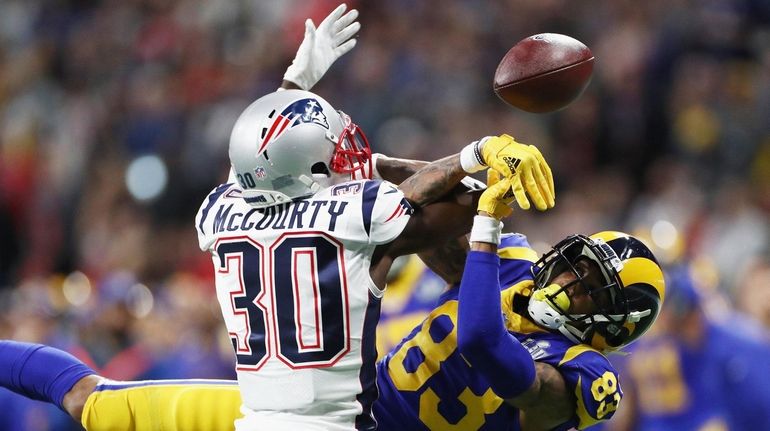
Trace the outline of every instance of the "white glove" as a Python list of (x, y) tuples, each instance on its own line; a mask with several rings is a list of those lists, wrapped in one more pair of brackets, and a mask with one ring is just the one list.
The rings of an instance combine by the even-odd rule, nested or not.
[(356, 39), (352, 37), (360, 30), (360, 23), (355, 21), (358, 16), (358, 12), (355, 8), (346, 13), (347, 5), (343, 3), (328, 15), (316, 29), (311, 19), (306, 19), (304, 38), (291, 65), (286, 70), (283, 79), (291, 82), (304, 90), (310, 90), (321, 78), (335, 61), (353, 48), (356, 44)]

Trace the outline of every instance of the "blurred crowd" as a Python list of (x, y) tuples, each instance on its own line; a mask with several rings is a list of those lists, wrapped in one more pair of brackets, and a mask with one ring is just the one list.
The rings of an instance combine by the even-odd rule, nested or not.
[[(467, 143), (484, 135), (506, 133), (539, 147), (551, 164), (557, 184), (557, 207), (549, 213), (515, 211), (505, 229), (524, 232), (539, 251), (568, 234), (614, 229), (629, 231), (649, 241), (664, 265), (684, 261), (696, 263), (703, 287), (721, 300), (724, 310), (741, 313), (770, 329), (770, 2), (763, 0), (586, 0), (426, 0), (348, 1), (361, 12), (359, 46), (334, 65), (315, 91), (350, 115), (365, 130), (375, 151), (402, 157), (431, 160), (454, 153)], [(257, 97), (276, 89), (302, 38), (305, 16), (317, 22), (337, 5), (337, 0), (3, 0), (0, 4), (0, 335), (4, 338), (46, 343), (71, 351), (105, 375), (115, 378), (232, 377), (232, 352), (214, 300), (210, 257), (199, 251), (192, 219), (204, 196), (227, 177), (229, 132), (241, 110)], [(545, 115), (528, 114), (505, 105), (492, 93), (491, 82), (498, 60), (521, 38), (544, 31), (568, 34), (588, 44), (596, 58), (593, 80), (581, 98), (563, 111)]]

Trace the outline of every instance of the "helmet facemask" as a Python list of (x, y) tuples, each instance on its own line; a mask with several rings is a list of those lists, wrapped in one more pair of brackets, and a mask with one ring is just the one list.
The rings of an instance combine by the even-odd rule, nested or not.
[(371, 151), (368, 140), (362, 130), (357, 124), (353, 123), (350, 117), (342, 111), (338, 111), (343, 123), (343, 130), (338, 139), (330, 163), (331, 170), (339, 174), (350, 174), (352, 179), (370, 179), (372, 175), (371, 156)]
[[(601, 335), (609, 346), (616, 346), (622, 344), (624, 339), (624, 327), (629, 317), (628, 304), (618, 273), (623, 268), (622, 263), (615, 252), (600, 239), (593, 240), (582, 235), (573, 235), (555, 245), (552, 250), (541, 257), (532, 268), (535, 285), (528, 309), (531, 317), (540, 325), (550, 329), (558, 330), (573, 341), (590, 344), (595, 334)], [(571, 298), (576, 291), (586, 293), (590, 299), (591, 310), (575, 310)], [(564, 272), (572, 273), (574, 279), (562, 285), (552, 282)]]

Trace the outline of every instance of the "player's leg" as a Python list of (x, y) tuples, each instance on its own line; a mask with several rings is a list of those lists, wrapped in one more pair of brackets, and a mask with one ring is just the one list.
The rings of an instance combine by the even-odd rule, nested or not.
[(0, 340), (0, 385), (29, 398), (48, 402), (56, 405), (82, 424), (89, 431), (127, 431), (151, 429), (161, 431), (203, 431), (234, 430), (234, 420), (240, 417), (241, 398), (236, 381), (212, 380), (184, 380), (117, 382), (104, 379), (75, 357), (61, 350), (46, 345)]
[(93, 392), (98, 383), (99, 383), (105, 379), (98, 375), (90, 375), (79, 380), (65, 396), (63, 400), (63, 407), (72, 418), (80, 423), (81, 418), (87, 399)]
[(195, 379), (193, 380), (171, 380), (120, 382), (106, 380), (97, 385), (92, 394), (88, 397), (82, 416), (82, 424), (88, 431), (117, 430), (198, 431), (234, 431), (234, 421), (240, 417), (241, 396), (236, 381)]
[(5, 340), (0, 340), (0, 385), (29, 398), (52, 403), (68, 413), (76, 420), (80, 420), (80, 413), (87, 397), (99, 378), (92, 369), (70, 354), (61, 350), (44, 345)]

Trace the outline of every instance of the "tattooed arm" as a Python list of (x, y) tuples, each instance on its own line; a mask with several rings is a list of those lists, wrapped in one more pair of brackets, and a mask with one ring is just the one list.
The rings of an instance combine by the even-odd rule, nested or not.
[(453, 155), (425, 165), (399, 185), (406, 198), (414, 204), (415, 211), (401, 235), (391, 243), (379, 246), (372, 257), (372, 263), (370, 274), (374, 282), (380, 287), (384, 287), (386, 274), (393, 260), (399, 256), (433, 249), (450, 239), (458, 237), (469, 232), (474, 215), (478, 193), (450, 193), (466, 175), (460, 164), (459, 155)]
[(455, 285), (460, 283), (462, 276), (466, 258), (469, 247), (468, 239), (465, 234), (459, 237), (448, 241), (442, 246), (422, 252), (418, 254), (422, 261), (435, 273), (450, 285)]
[(393, 183), (398, 184), (404, 181), (422, 168), (429, 164), (429, 162), (416, 160), (398, 158), (386, 156), (382, 154), (376, 154), (376, 170), (382, 178)]
[(461, 166), (459, 154), (455, 154), (425, 165), (399, 185), (406, 198), (421, 207), (440, 198), (445, 195), (457, 185), (467, 175)]
[[(402, 183), (408, 178), (429, 164), (429, 162), (424, 161), (391, 157), (380, 154), (377, 154), (376, 168), (380, 177), (390, 182), (397, 184)], [(454, 196), (461, 205), (476, 205), (476, 201), (475, 196), (480, 194), (485, 188), (484, 183), (466, 175), (461, 182), (454, 187), (446, 197), (450, 195)]]

